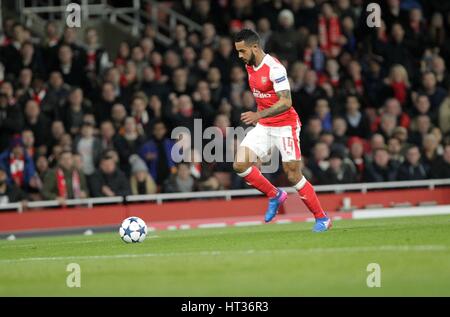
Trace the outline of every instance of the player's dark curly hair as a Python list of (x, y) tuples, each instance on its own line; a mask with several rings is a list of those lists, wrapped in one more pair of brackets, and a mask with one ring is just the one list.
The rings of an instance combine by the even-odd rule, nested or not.
[(259, 46), (260, 42), (260, 38), (258, 34), (254, 31), (250, 29), (243, 29), (237, 33), (234, 37), (234, 42), (239, 42), (243, 41), (247, 44), (249, 45), (258, 44)]

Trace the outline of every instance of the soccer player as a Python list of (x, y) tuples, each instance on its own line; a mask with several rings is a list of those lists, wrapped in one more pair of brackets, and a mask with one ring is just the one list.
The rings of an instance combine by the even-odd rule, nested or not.
[(300, 166), (301, 156), (299, 138), (301, 124), (298, 116), (292, 105), (290, 86), (285, 68), (279, 61), (262, 50), (258, 34), (248, 29), (244, 29), (235, 35), (235, 47), (241, 60), (245, 63), (248, 74), (249, 85), (257, 103), (257, 112), (246, 112), (241, 114), (241, 120), (248, 125), (256, 125), (246, 136), (238, 148), (233, 168), (239, 176), (243, 177), (245, 181), (263, 193), (270, 199), (265, 216), (265, 222), (270, 222), (276, 215), (280, 206), (287, 198), (287, 194), (284, 190), (277, 188), (267, 180), (253, 163), (256, 157), (262, 158), (267, 156), (274, 145), (281, 152), (283, 168), (290, 182), (298, 192), (302, 200), (315, 217), (314, 233), (326, 231), (332, 226), (330, 219), (323, 210), (312, 186), (302, 174)]

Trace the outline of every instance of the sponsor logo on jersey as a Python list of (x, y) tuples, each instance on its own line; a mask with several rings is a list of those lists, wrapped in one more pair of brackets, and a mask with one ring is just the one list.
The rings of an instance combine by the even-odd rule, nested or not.
[(256, 89), (252, 89), (254, 90), (252, 91), (255, 98), (271, 98), (272, 96), (272, 95), (267, 93), (263, 93)]
[(279, 83), (285, 80), (286, 80), (286, 76), (283, 76), (277, 79), (275, 79), (275, 83)]

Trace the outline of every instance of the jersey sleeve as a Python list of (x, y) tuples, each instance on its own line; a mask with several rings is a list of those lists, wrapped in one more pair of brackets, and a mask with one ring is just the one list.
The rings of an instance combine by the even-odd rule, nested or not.
[(275, 65), (271, 67), (269, 76), (271, 81), (272, 81), (274, 90), (276, 92), (284, 90), (290, 90), (290, 86), (285, 67), (281, 65)]

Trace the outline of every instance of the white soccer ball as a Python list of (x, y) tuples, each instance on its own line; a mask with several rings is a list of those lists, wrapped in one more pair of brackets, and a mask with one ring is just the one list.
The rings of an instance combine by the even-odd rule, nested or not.
[(147, 226), (145, 222), (141, 219), (137, 217), (129, 217), (123, 221), (119, 230), (119, 233), (122, 240), (127, 243), (137, 243), (142, 242), (145, 240), (147, 233)]

